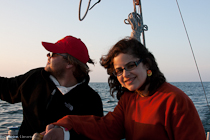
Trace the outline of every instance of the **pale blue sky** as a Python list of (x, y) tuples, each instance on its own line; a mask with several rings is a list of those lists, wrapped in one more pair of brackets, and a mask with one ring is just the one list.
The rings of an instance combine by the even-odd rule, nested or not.
[[(106, 82), (108, 77), (105, 70), (99, 65), (99, 59), (102, 55), (106, 54), (110, 47), (123, 38), (130, 35), (131, 31), (130, 25), (125, 25), (123, 20), (127, 18), (129, 13), (133, 12), (133, 4), (132, 0), (103, 0), (91, 10), (83, 21), (79, 21), (78, 16), (79, 4), (79, 0), (38, 0), (34, 1), (24, 0), (0, 0), (0, 67), (0, 76), (10, 77), (22, 74), (33, 68), (45, 66), (47, 61), (47, 51), (41, 46), (41, 41), (54, 42), (68, 35), (72, 35), (81, 39), (85, 43), (89, 50), (90, 57), (98, 63), (94, 67), (90, 66), (92, 72), (90, 72), (91, 82)], [(149, 29), (145, 34), (147, 48), (154, 54), (158, 63), (159, 67), (166, 77), (169, 82), (195, 81), (199, 81), (198, 75), (191, 50), (184, 29), (175, 0), (141, 0), (143, 13), (144, 24), (148, 25)], [(210, 0), (178, 0), (191, 41), (193, 49), (203, 81), (210, 81), (210, 12), (209, 8), (210, 4)], [(86, 11), (87, 0), (83, 0), (83, 5), (82, 9)], [(92, 0), (92, 4), (98, 0)]]

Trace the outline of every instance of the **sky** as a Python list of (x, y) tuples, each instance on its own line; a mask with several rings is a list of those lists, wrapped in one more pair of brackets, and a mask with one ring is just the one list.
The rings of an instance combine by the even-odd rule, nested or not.
[[(95, 66), (89, 65), (91, 70), (90, 75), (90, 82), (107, 82), (108, 76), (105, 69), (100, 65), (99, 60), (102, 55), (106, 55), (109, 49), (118, 41), (131, 34), (131, 26), (124, 23), (124, 19), (127, 19), (129, 14), (134, 11), (133, 0), (103, 0), (92, 9), (88, 13), (83, 21), (79, 21), (78, 15), (79, 7), (79, 0), (38, 0), (34, 1), (24, 0), (0, 0), (0, 76), (5, 77), (11, 77), (23, 74), (31, 69), (45, 66), (47, 62), (46, 51), (41, 44), (42, 41), (54, 43), (67, 35), (71, 35), (81, 39), (86, 45), (89, 50), (90, 57), (96, 62)], [(176, 0), (141, 0), (143, 19), (144, 24), (148, 26), (148, 31), (145, 32), (146, 47), (153, 53), (160, 69), (164, 74), (168, 82), (195, 82), (200, 80), (193, 56), (185, 31), (177, 5)], [(202, 81), (210, 81), (210, 17), (209, 0), (178, 0), (178, 1), (189, 36)], [(83, 0), (81, 13), (83, 14), (86, 9), (88, 1)], [(90, 5), (92, 5), (99, 0), (92, 0)]]

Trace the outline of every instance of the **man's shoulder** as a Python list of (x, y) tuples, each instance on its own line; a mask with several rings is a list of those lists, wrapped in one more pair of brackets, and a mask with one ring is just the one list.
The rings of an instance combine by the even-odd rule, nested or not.
[(28, 71), (27, 73), (38, 73), (44, 71), (46, 72), (43, 67), (38, 67), (40, 68), (35, 68)]
[(32, 77), (30, 78), (37, 77), (35, 78), (42, 77), (48, 77), (49, 75), (49, 73), (45, 71), (43, 67), (38, 67), (40, 68), (35, 68), (30, 70), (24, 74), (25, 76), (25, 77), (29, 78)]

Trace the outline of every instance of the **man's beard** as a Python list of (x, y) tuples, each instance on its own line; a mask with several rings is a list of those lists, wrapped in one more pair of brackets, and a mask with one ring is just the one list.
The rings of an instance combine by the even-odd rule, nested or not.
[(61, 69), (51, 69), (51, 67), (50, 66), (46, 66), (45, 69), (45, 71), (49, 72), (50, 74), (56, 78), (60, 78), (63, 77), (64, 71), (64, 69), (59, 68)]

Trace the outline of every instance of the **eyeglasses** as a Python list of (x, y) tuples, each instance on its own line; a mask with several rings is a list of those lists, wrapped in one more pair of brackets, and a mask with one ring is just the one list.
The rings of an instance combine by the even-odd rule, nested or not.
[(63, 56), (64, 59), (68, 60), (68, 57), (65, 55), (59, 53), (55, 53), (51, 52), (46, 55), (51, 58), (52, 57), (56, 54), (58, 55)]
[(130, 71), (136, 68), (142, 61), (142, 59), (141, 59), (137, 61), (132, 61), (128, 63), (123, 67), (125, 68), (118, 68), (114, 70), (113, 74), (116, 76), (121, 76), (123, 74), (123, 70)]

